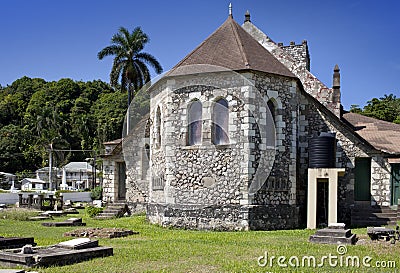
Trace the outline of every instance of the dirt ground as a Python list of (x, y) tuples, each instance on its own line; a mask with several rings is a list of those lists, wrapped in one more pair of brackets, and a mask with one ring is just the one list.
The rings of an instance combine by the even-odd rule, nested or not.
[(82, 228), (76, 230), (64, 233), (65, 237), (69, 236), (74, 237), (78, 237), (99, 238), (112, 238), (123, 237), (135, 234), (139, 233), (134, 231), (120, 228)]

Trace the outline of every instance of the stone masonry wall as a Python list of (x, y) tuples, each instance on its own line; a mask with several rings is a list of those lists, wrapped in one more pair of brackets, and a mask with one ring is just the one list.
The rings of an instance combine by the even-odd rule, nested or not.
[(290, 42), (290, 45), (287, 45), (285, 47), (282, 43), (278, 43), (278, 47), (279, 46), (286, 52), (291, 55), (296, 62), (301, 66), (307, 70), (310, 71), (310, 57), (308, 49), (307, 40), (302, 40), (304, 41), (300, 44), (296, 45), (295, 42)]
[(132, 213), (139, 213), (145, 211), (145, 206), (148, 201), (149, 189), (149, 176), (146, 170), (146, 165), (148, 165), (148, 159), (146, 155), (145, 146), (149, 142), (149, 138), (145, 136), (145, 127), (147, 122), (147, 118), (140, 123), (138, 125), (135, 131), (123, 140), (124, 158), (126, 166), (126, 195), (125, 199)]
[(297, 156), (297, 114), (298, 96), (297, 85), (294, 80), (282, 77), (270, 76), (260, 73), (256, 73), (253, 77), (257, 89), (263, 94), (265, 101), (272, 100), (276, 103), (274, 116), (276, 130), (275, 151), (274, 164), (271, 172), (263, 186), (257, 194), (254, 204), (279, 205), (296, 205), (296, 188), (297, 170), (296, 166)]
[(372, 194), (371, 203), (372, 206), (376, 205), (383, 206), (391, 206), (391, 167), (387, 160), (380, 156), (377, 155), (372, 157), (371, 166), (372, 171), (371, 176), (371, 196)]
[[(161, 130), (161, 144), (158, 149), (155, 143), (156, 126), (152, 126), (151, 167), (164, 166), (165, 185), (162, 190), (151, 190), (148, 208), (148, 217), (151, 222), (167, 225), (181, 226), (204, 229), (229, 226), (233, 221), (236, 227), (231, 229), (266, 229), (278, 226), (291, 210), (290, 216), (296, 211), (296, 195), (294, 191), (296, 187), (296, 167), (290, 167), (291, 163), (296, 162), (296, 119), (297, 111), (292, 109), (297, 90), (295, 80), (272, 75), (266, 76), (260, 74), (256, 76), (248, 73), (243, 76), (259, 87), (261, 92), (257, 91), (241, 77), (238, 81), (234, 76), (225, 81), (224, 75), (216, 76), (223, 78), (220, 83), (209, 82), (204, 78), (201, 85), (195, 84), (188, 78), (188, 84), (178, 84), (179, 79), (170, 80), (170, 86), (163, 85), (164, 91), (153, 93), (151, 112), (152, 124), (156, 123), (156, 109), (160, 106), (162, 119)], [(229, 106), (229, 143), (222, 145), (211, 145), (211, 132), (212, 104), (219, 98), (225, 98)], [(187, 146), (187, 108), (194, 99), (202, 103), (202, 119), (203, 135), (201, 145)], [(286, 175), (287, 181), (280, 183), (286, 188), (281, 192), (275, 189), (257, 193), (255, 198), (251, 196), (252, 185), (257, 178), (257, 170), (262, 174), (266, 168), (272, 168), (275, 156), (277, 152), (280, 163), (276, 163), (273, 177)], [(275, 130), (269, 130), (271, 119), (267, 119), (267, 98), (273, 98), (277, 106), (277, 118), (278, 137), (274, 140)], [(295, 227), (298, 222), (295, 216), (287, 221), (286, 228)], [(274, 217), (265, 222), (265, 213)], [(271, 199), (277, 206), (264, 206), (271, 203)], [(266, 172), (262, 184), (270, 174)], [(165, 156), (157, 156), (161, 150)], [(260, 223), (268, 223), (269, 227)], [(254, 226), (248, 221), (254, 221)], [(279, 205), (286, 208), (281, 210)]]
[(103, 196), (102, 198), (104, 202), (114, 202), (117, 196), (118, 190), (117, 179), (115, 171), (116, 171), (115, 163), (117, 162), (111, 158), (103, 158), (103, 185), (102, 183), (103, 191)]
[[(213, 86), (199, 85), (192, 85), (174, 90), (165, 99), (170, 102), (162, 105), (163, 134), (160, 148), (164, 153), (164, 157), (157, 156), (160, 152), (153, 145), (152, 156), (152, 169), (157, 168), (164, 173), (165, 185), (163, 196), (167, 196), (165, 202), (176, 204), (201, 204), (205, 205), (239, 203), (241, 196), (240, 191), (241, 163), (240, 159), (243, 152), (240, 137), (240, 126), (239, 115), (242, 104), (241, 100), (235, 97), (235, 93), (242, 92), (240, 88), (235, 90), (217, 89)], [(211, 137), (211, 114), (212, 102), (221, 97), (228, 101), (230, 112), (229, 120), (231, 125), (229, 130), (230, 144), (213, 146), (210, 141)], [(196, 99), (202, 103), (203, 117), (203, 136), (201, 145), (186, 146), (187, 130), (187, 110), (191, 102)], [(152, 196), (152, 201), (160, 201), (159, 196)]]

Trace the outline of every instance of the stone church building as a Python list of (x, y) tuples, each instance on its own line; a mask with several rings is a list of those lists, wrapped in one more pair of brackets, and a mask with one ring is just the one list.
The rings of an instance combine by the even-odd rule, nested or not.
[[(107, 154), (103, 159), (108, 172), (104, 176), (104, 200), (112, 203), (123, 198), (133, 210), (145, 210), (150, 222), (166, 226), (197, 229), (232, 230), (284, 229), (304, 227), (312, 219), (316, 226), (323, 226), (332, 220), (353, 225), (380, 224), (396, 220), (400, 177), (400, 126), (344, 111), (341, 106), (340, 70), (337, 64), (333, 70), (333, 85), (329, 88), (310, 72), (310, 57), (307, 41), (285, 45), (275, 42), (252, 23), (250, 14), (246, 13), (244, 23), (240, 26), (230, 14), (223, 24), (161, 79), (148, 88), (150, 103), (149, 112), (123, 140), (106, 143)], [(310, 170), (317, 170), (318, 175), (310, 183)], [(332, 169), (337, 174), (333, 180), (329, 175)]]

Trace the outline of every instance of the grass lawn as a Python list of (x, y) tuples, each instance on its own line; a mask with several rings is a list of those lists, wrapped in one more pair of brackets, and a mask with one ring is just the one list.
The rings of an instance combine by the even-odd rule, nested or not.
[[(170, 229), (148, 224), (143, 216), (138, 216), (107, 220), (93, 220), (82, 213), (78, 215), (87, 223), (87, 227), (114, 227), (131, 229), (140, 233), (123, 238), (105, 239), (99, 239), (100, 245), (114, 247), (114, 256), (103, 258), (98, 258), (88, 261), (66, 266), (33, 269), (38, 272), (170, 272), (393, 272), (400, 271), (400, 241), (393, 245), (388, 242), (370, 242), (366, 235), (366, 229), (355, 229), (351, 230), (361, 239), (358, 245), (352, 246), (347, 246), (347, 253), (339, 256), (336, 245), (311, 244), (307, 240), (314, 231), (304, 230), (272, 231), (226, 232), (193, 231)], [(71, 231), (82, 227), (43, 227), (40, 222), (34, 222), (4, 219), (0, 219), (0, 236), (33, 236), (39, 246), (51, 245), (70, 238), (62, 236), (64, 232)], [(309, 267), (305, 259), (305, 266), (301, 266), (303, 256), (314, 256), (316, 260), (316, 267)], [(382, 270), (376, 267), (376, 262), (381, 262), (383, 266), (388, 261), (394, 261), (396, 267), (386, 268)], [(272, 259), (272, 268), (269, 263), (271, 256), (283, 256), (287, 259), (281, 262), (288, 267), (279, 267), (277, 258)], [(360, 267), (353, 266), (351, 260), (346, 267), (346, 258), (359, 257)], [(258, 257), (265, 256), (266, 251), (268, 256), (268, 263), (262, 268), (258, 263)], [(329, 255), (341, 257), (336, 260), (331, 257), (333, 265), (337, 261), (336, 267), (329, 265)], [(372, 259), (367, 261), (371, 268), (362, 265), (363, 258), (368, 256)], [(296, 263), (299, 259), (299, 268), (290, 265)], [(59, 221), (70, 217), (64, 217), (53, 220)], [(324, 267), (318, 267), (322, 259)], [(264, 264), (265, 259), (259, 261)]]

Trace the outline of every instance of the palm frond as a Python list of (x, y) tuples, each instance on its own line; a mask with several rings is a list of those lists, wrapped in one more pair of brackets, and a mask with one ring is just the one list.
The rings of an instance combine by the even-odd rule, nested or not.
[(135, 62), (134, 61), (135, 73), (136, 71), (135, 84), (135, 90), (137, 90), (141, 88), (144, 84), (144, 75), (142, 70), (140, 66)]
[(120, 46), (122, 50), (123, 49), (125, 50), (129, 47), (129, 43), (123, 35), (120, 34), (122, 33), (117, 33), (112, 36), (111, 41), (114, 45)]
[(150, 80), (150, 72), (146, 65), (146, 64), (141, 61), (137, 59), (135, 61), (135, 65), (140, 73), (141, 77), (140, 86), (141, 87)]
[(141, 53), (136, 54), (136, 58), (141, 61), (144, 62), (149, 65), (154, 69), (157, 74), (159, 74), (163, 72), (163, 69), (161, 65), (154, 56), (148, 53), (143, 52), (139, 52)]
[(100, 60), (107, 56), (113, 55), (117, 55), (119, 51), (120, 53), (121, 48), (115, 45), (110, 45), (112, 46), (108, 46), (99, 51), (97, 55), (98, 59), (100, 59)]
[(127, 29), (124, 27), (120, 27), (119, 30), (119, 34), (124, 37), (125, 40), (128, 41), (129, 41), (130, 34), (128, 30), (129, 29)]
[(114, 60), (113, 66), (110, 75), (110, 82), (111, 86), (115, 87), (118, 86), (118, 81), (120, 77), (122, 69), (124, 65), (124, 61), (120, 61)]
[(142, 31), (140, 27), (136, 27), (132, 33), (131, 38), (132, 39), (130, 45), (131, 43), (132, 48), (136, 54), (137, 53), (140, 52), (144, 47), (147, 42), (148, 44), (149, 39), (147, 35)]

